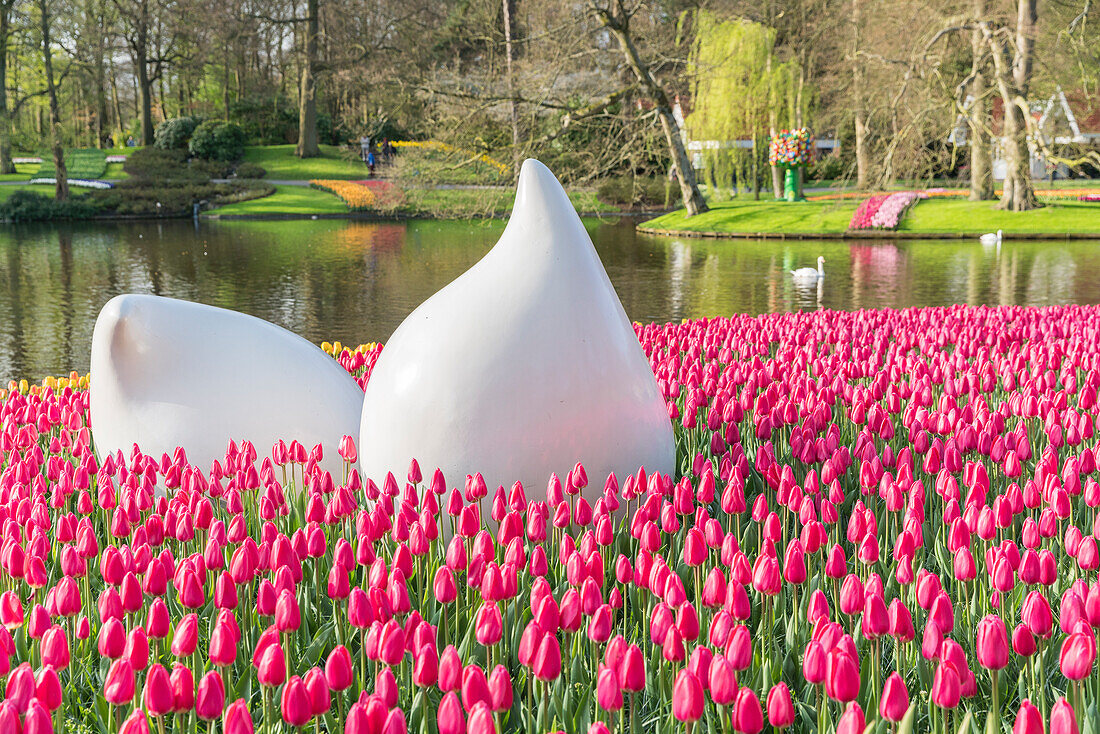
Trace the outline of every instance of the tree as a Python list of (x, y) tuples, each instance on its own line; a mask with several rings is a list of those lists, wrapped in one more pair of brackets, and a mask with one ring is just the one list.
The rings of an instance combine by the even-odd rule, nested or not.
[[(980, 27), (971, 30), (971, 43), (972, 63), (969, 88), (971, 102), (967, 110), (967, 118), (969, 131), (970, 163), (970, 188), (969, 199), (975, 201), (992, 199), (994, 195), (992, 173), (988, 106), (987, 99), (986, 69), (988, 56)], [(985, 0), (973, 0), (972, 11), (975, 17), (979, 18), (985, 16)]]
[(50, 29), (52, 20), (48, 0), (38, 0), (42, 49), (47, 92), (49, 100), (50, 126), (53, 159), (55, 168), (55, 199), (62, 202), (68, 198), (69, 191), (62, 139), (61, 122), (53, 67)]
[(869, 132), (865, 101), (864, 61), (861, 56), (862, 48), (862, 0), (852, 0), (852, 13), (851, 17), (853, 38), (852, 47), (851, 97), (855, 132), (855, 151), (857, 175), (856, 185), (857, 189), (865, 189), (869, 186), (870, 168)]
[(1037, 0), (1017, 0), (1016, 29), (987, 18), (977, 22), (992, 56), (995, 81), (1003, 103), (1004, 115), (1002, 146), (1006, 164), (1006, 171), (999, 208), (1015, 211), (1034, 209), (1039, 206), (1031, 179), (1028, 134), (1032, 121), (1027, 97), (1029, 92), (1033, 65), (1033, 51), (1037, 18)]
[[(122, 34), (130, 51), (134, 67), (136, 85), (138, 90), (141, 125), (141, 141), (143, 145), (152, 145), (154, 132), (152, 112), (153, 96), (153, 86), (161, 77), (164, 72), (164, 66), (174, 55), (173, 45), (176, 35), (172, 33), (165, 43), (161, 44), (158, 32), (168, 24), (166, 8), (156, 4), (159, 0), (112, 0), (118, 12), (119, 20), (122, 25)], [(180, 27), (178, 19), (173, 19), (172, 30), (179, 31)]]
[(9, 110), (7, 90), (7, 71), (9, 51), (8, 47), (11, 36), (11, 16), (15, 0), (0, 0), (0, 174), (16, 173), (11, 154), (11, 122)]
[(508, 93), (511, 98), (509, 102), (510, 122), (512, 137), (513, 176), (518, 176), (521, 162), (519, 113), (519, 104), (516, 94), (514, 70), (514, 64), (516, 56), (515, 40), (516, 28), (516, 0), (502, 0), (502, 19), (505, 42), (505, 57)]
[(631, 34), (630, 23), (632, 18), (639, 9), (639, 5), (627, 5), (625, 0), (590, 0), (590, 9), (601, 24), (615, 37), (628, 65), (645, 93), (653, 100), (673, 163), (685, 210), (689, 217), (708, 210), (707, 205), (699, 190), (692, 165), (687, 153), (679, 126), (673, 114), (672, 105), (667, 92), (656, 80), (649, 64), (643, 60)]
[(693, 110), (686, 122), (692, 138), (724, 142), (747, 139), (752, 141), (752, 148), (726, 147), (706, 151), (712, 184), (719, 185), (733, 176), (740, 181), (749, 180), (755, 196), (759, 198), (759, 164), (769, 136), (779, 129), (800, 126), (807, 114), (803, 108), (805, 98), (799, 92), (798, 80), (802, 75), (797, 61), (779, 61), (775, 53), (776, 30), (746, 19), (723, 21), (713, 13), (701, 10), (696, 17), (695, 37), (687, 73), (694, 83), (692, 102)]
[(315, 157), (321, 155), (318, 141), (315, 69), (317, 62), (319, 25), (318, 21), (319, 9), (319, 0), (307, 0), (307, 14), (304, 20), (305, 32), (303, 46), (301, 77), (299, 88), (299, 128), (296, 155), (301, 158)]

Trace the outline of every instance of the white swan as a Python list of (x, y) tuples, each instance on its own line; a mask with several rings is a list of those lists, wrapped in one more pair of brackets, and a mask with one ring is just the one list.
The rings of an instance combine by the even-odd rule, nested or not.
[(990, 233), (982, 234), (979, 239), (982, 245), (990, 246), (1002, 244), (1002, 230), (998, 229), (996, 233)]
[(796, 281), (809, 282), (817, 281), (819, 279), (823, 279), (824, 275), (824, 271), (823, 266), (825, 261), (823, 256), (817, 257), (817, 268), (802, 268), (790, 271), (791, 275)]

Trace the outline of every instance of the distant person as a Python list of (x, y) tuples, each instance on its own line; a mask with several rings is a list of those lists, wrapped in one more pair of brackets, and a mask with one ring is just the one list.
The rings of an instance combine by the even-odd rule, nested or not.
[(391, 142), (388, 138), (384, 138), (381, 151), (383, 160), (386, 164), (391, 163), (394, 155), (394, 148)]
[(134, 147), (135, 145), (135, 141), (132, 135), (131, 135), (127, 137), (126, 144), (127, 147)]
[(359, 141), (361, 150), (360, 155), (361, 159), (364, 163), (368, 163), (368, 157), (370, 152), (371, 144), (370, 138), (367, 136), (361, 136)]
[(115, 142), (112, 135), (108, 135), (105, 142), (108, 149), (113, 149), (115, 146)]
[(369, 171), (370, 176), (373, 177), (375, 170), (376, 160), (375, 153), (373, 148), (368, 148), (366, 161)]

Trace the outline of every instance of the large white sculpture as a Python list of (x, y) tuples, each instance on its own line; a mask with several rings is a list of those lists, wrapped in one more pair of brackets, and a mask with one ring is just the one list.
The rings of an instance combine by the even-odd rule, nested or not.
[(261, 456), (268, 454), (276, 440), (298, 440), (309, 450), (317, 443), (324, 445), (323, 467), (340, 480), (343, 466), (337, 450), (342, 435), (356, 435), (363, 394), (351, 376), (317, 346), (280, 327), (249, 315), (210, 306), (156, 296), (127, 294), (115, 297), (102, 308), (94, 328), (91, 353), (90, 417), (95, 446), (100, 455), (121, 450), (127, 457), (135, 443), (147, 454), (157, 457), (183, 446), (190, 463), (206, 472), (214, 459), (224, 457), (229, 440), (251, 440)]
[(480, 262), (418, 307), (391, 336), (374, 368), (364, 396), (359, 449), (361, 471), (379, 483), (390, 470), (402, 482), (411, 459), (416, 457), (427, 477), (438, 466), (451, 486), (461, 486), (467, 474), (480, 471), (491, 489), (518, 480), (541, 494), (552, 471), (562, 477), (580, 460), (590, 480), (588, 499), (598, 498), (608, 473), (614, 471), (621, 481), (642, 466), (648, 471), (673, 472), (675, 456), (674, 439), (666, 408), (640, 344), (587, 233), (561, 185), (543, 164), (529, 159), (522, 166), (513, 214), (497, 245)]

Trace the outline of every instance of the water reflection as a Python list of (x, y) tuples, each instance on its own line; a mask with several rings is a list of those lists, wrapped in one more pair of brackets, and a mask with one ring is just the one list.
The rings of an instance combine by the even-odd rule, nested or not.
[[(499, 236), (503, 223), (430, 222), (374, 223), (324, 220), (287, 222), (180, 222), (8, 227), (0, 231), (0, 380), (86, 370), (94, 315), (111, 296), (124, 292), (156, 293), (241, 310), (275, 322), (314, 341), (338, 339), (348, 343), (386, 339), (411, 310), (482, 257)], [(638, 236), (630, 223), (588, 223), (592, 237), (630, 318), (645, 322), (749, 312), (828, 308), (849, 309), (970, 303), (1038, 305), (1069, 302), (1100, 303), (1100, 242), (1006, 242), (999, 248), (968, 241), (725, 241)], [(825, 278), (804, 288), (794, 282), (788, 271), (814, 265), (818, 256), (825, 256)]]

